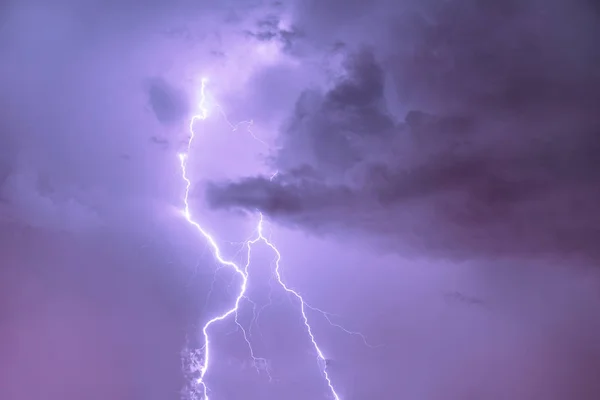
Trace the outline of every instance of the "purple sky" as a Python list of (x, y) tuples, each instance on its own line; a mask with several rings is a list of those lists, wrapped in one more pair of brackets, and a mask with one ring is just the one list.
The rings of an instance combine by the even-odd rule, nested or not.
[[(0, 6), (0, 398), (14, 400), (162, 400), (179, 399), (188, 379), (182, 369), (182, 355), (199, 344), (201, 325), (231, 304), (236, 288), (228, 271), (218, 270), (212, 297), (207, 297), (218, 266), (206, 244), (181, 216), (183, 188), (177, 155), (186, 142), (189, 117), (198, 110), (201, 78), (209, 77), (209, 119), (201, 124), (189, 162), (194, 213), (217, 239), (228, 257), (244, 262), (239, 244), (252, 234), (259, 209), (267, 217), (270, 236), (281, 252), (284, 278), (312, 304), (335, 314), (334, 322), (363, 333), (375, 349), (331, 326), (318, 313), (309, 313), (316, 337), (331, 361), (330, 375), (343, 400), (555, 400), (600, 398), (600, 185), (600, 46), (600, 7), (592, 0), (461, 1), (335, 0), (250, 1), (162, 0), (5, 0)], [(206, 378), (214, 400), (328, 399), (328, 394), (296, 307), (270, 281), (274, 253), (259, 244), (253, 261), (249, 295), (259, 306), (268, 302), (270, 286), (274, 305), (264, 311), (252, 336), (255, 352), (269, 360), (273, 381), (253, 370), (243, 339), (231, 321), (213, 327), (213, 368)], [(245, 304), (239, 320), (248, 326), (252, 310)], [(227, 122), (254, 121), (234, 129)]]

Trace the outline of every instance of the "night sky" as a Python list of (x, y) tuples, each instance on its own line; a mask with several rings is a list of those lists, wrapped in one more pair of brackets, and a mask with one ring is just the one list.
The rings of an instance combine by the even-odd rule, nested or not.
[[(196, 137), (188, 156), (191, 214), (215, 238), (225, 258), (243, 266), (247, 259), (246, 240), (255, 236), (260, 213), (264, 216), (265, 235), (281, 252), (280, 268), (286, 284), (328, 315), (306, 309), (316, 339), (328, 360), (328, 372), (341, 400), (598, 400), (600, 396), (600, 6), (594, 0), (277, 0), (6, 0), (0, 3), (0, 400), (200, 400), (192, 356), (203, 345), (202, 325), (232, 306), (241, 280), (216, 260), (209, 244), (182, 215), (185, 190), (178, 154), (186, 149), (190, 119), (205, 107), (209, 118), (193, 124)], [(212, 400), (324, 400), (332, 398), (302, 321), (298, 301), (275, 284), (275, 251), (260, 242), (253, 247), (247, 296), (242, 302), (237, 322), (246, 330), (256, 356), (267, 360), (256, 370), (240, 328), (232, 317), (211, 327), (211, 364), (205, 379)], [(208, 78), (202, 104), (201, 79)]]

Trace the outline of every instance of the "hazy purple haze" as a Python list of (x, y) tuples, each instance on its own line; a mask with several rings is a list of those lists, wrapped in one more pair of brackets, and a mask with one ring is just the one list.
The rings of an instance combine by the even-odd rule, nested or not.
[[(120, 0), (7, 0), (0, 5), (0, 394), (1, 400), (178, 399), (187, 382), (180, 356), (198, 345), (200, 325), (231, 304), (235, 289), (227, 271), (219, 271), (207, 245), (180, 215), (183, 189), (177, 156), (186, 140), (188, 119), (197, 109), (201, 77), (210, 77), (209, 121), (204, 122), (190, 159), (194, 213), (217, 238), (228, 256), (243, 262), (240, 243), (251, 235), (259, 210), (267, 217), (270, 236), (280, 249), (285, 279), (314, 305), (333, 313), (335, 322), (365, 335), (375, 349), (329, 325), (321, 315), (310, 313), (318, 341), (331, 359), (330, 374), (344, 400), (595, 400), (600, 398), (600, 135), (600, 7), (592, 0), (461, 1), (323, 0), (267, 2), (244, 0)], [(256, 352), (269, 360), (273, 381), (253, 369), (239, 332), (231, 321), (213, 328), (215, 361), (207, 380), (214, 400), (326, 399), (328, 395), (294, 303), (274, 288), (272, 307), (266, 309), (251, 333)], [(273, 254), (264, 245), (256, 248), (249, 294), (259, 306), (268, 302)], [(252, 309), (246, 305), (239, 320), (248, 325)], [(221, 111), (233, 122), (253, 120), (232, 130)]]

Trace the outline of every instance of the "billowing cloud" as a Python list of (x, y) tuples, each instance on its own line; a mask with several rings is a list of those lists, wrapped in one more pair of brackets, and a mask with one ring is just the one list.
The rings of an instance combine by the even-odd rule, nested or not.
[[(587, 35), (596, 29), (580, 8), (552, 7), (542, 10), (530, 3), (513, 7), (440, 5), (427, 20), (414, 18), (412, 51), (394, 47), (392, 36), (381, 47), (347, 51), (343, 77), (327, 90), (306, 90), (299, 98), (293, 113), (281, 130), (280, 149), (273, 155), (273, 165), (279, 172), (276, 178), (250, 177), (234, 182), (213, 182), (206, 191), (212, 207), (258, 209), (285, 223), (322, 232), (369, 232), (402, 252), (467, 257), (486, 255), (531, 256), (555, 254), (599, 257), (600, 215), (595, 206), (600, 200), (600, 160), (600, 120), (594, 106), (599, 100), (600, 78), (591, 61), (600, 57)], [(404, 109), (395, 107), (386, 90), (386, 82), (392, 82), (399, 98), (405, 98)]]

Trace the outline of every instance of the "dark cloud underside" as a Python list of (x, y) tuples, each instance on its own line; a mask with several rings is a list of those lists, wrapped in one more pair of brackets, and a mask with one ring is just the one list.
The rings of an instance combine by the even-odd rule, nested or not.
[[(212, 207), (258, 209), (286, 223), (326, 232), (356, 230), (367, 231), (388, 241), (403, 251), (427, 252), (445, 256), (570, 254), (597, 258), (600, 254), (600, 213), (595, 205), (600, 204), (600, 118), (596, 110), (600, 100), (600, 75), (597, 68), (600, 52), (590, 37), (598, 32), (592, 17), (576, 8), (566, 8), (556, 4), (499, 5), (488, 2), (465, 5), (450, 1), (432, 10), (429, 20), (415, 19), (412, 27), (405, 22), (389, 30), (397, 34), (380, 48), (354, 51), (347, 56), (345, 77), (326, 92), (306, 91), (298, 100), (293, 114), (281, 130), (280, 147), (272, 162), (280, 170), (277, 178), (250, 177), (234, 182), (215, 182), (208, 186), (207, 197)], [(389, 112), (384, 87), (387, 78), (395, 82), (399, 97), (408, 104), (422, 104), (402, 117)], [(404, 27), (416, 38), (411, 52), (394, 46), (394, 38), (400, 44)]]

